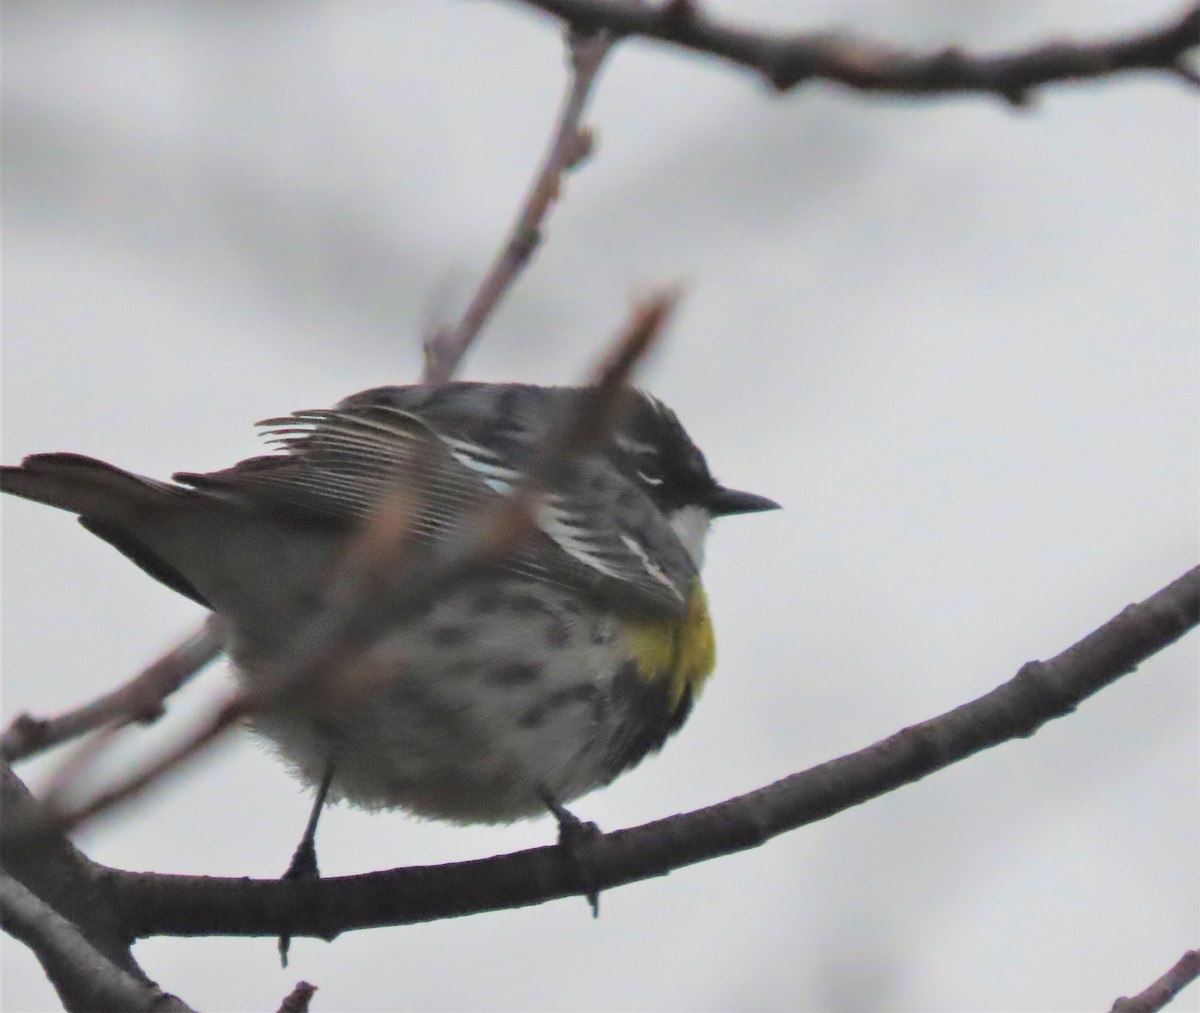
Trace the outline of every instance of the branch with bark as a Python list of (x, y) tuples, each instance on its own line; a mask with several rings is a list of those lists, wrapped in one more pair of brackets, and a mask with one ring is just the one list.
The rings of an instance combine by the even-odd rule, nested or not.
[(224, 644), (220, 620), (212, 615), (206, 622), (129, 681), (96, 699), (65, 713), (48, 718), (37, 718), (26, 713), (15, 718), (0, 738), (0, 757), (9, 762), (25, 759), (103, 728), (118, 728), (130, 723), (151, 724), (165, 713), (164, 701), (222, 653)]
[[(111, 869), (89, 861), (58, 832), (27, 833), (42, 821), (40, 808), (14, 774), (5, 767), (1, 799), (5, 819), (0, 841), (0, 865), (13, 883), (0, 893), (5, 928), (31, 946), (68, 1005), (111, 1009), (114, 994), (128, 998), (128, 1008), (187, 1009), (152, 985), (128, 952), (131, 941), (157, 935), (306, 935), (330, 939), (350, 929), (398, 925), (533, 904), (580, 893), (577, 871), (557, 846), (478, 861), (305, 882), (164, 875)], [(597, 838), (589, 856), (592, 885), (601, 888), (620, 886), (758, 845), (779, 834), (828, 817), (921, 778), (1003, 741), (1029, 736), (1200, 625), (1200, 570), (1198, 566), (1144, 601), (1131, 606), (1055, 658), (1025, 664), (1013, 679), (978, 699), (863, 749), (718, 805)], [(1190, 955), (1146, 991), (1115, 1009), (1156, 1009), (1189, 982)]]
[(1049, 84), (1104, 78), (1123, 73), (1148, 72), (1165, 74), (1194, 86), (1200, 86), (1200, 73), (1186, 61), (1189, 53), (1200, 46), (1200, 5), (1194, 6), (1165, 26), (1092, 42), (1057, 41), (1010, 54), (979, 55), (951, 46), (926, 54), (909, 52), (844, 31), (816, 31), (786, 34), (755, 30), (711, 18), (697, 0), (671, 0), (657, 5), (638, 0), (520, 0), (582, 32), (606, 31), (616, 38), (647, 38), (690, 52), (715, 57), (760, 75), (773, 88), (782, 93), (811, 82), (826, 81), (864, 92), (909, 96), (994, 95), (1017, 107), (1029, 104), (1033, 90)]
[[(823, 819), (908, 784), (1002, 742), (1030, 736), (1052, 719), (1061, 717), (1200, 624), (1200, 567), (1196, 567), (1141, 603), (1131, 606), (1055, 658), (1027, 663), (1013, 678), (984, 696), (860, 750), (720, 804), (600, 837), (588, 856), (594, 886), (607, 889), (664, 874), (708, 859), (758, 846), (773, 837)], [(334, 936), (351, 929), (408, 924), (485, 911), (526, 906), (581, 893), (576, 870), (556, 846), (472, 862), (395, 870), (309, 882), (215, 878), (131, 872), (91, 865), (90, 876), (110, 912), (133, 938), (161, 935)], [(9, 837), (4, 848), (19, 852), (29, 845)]]
[(189, 1011), (190, 1007), (119, 967), (99, 953), (77, 926), (52, 908), (19, 882), (0, 871), (0, 925), (34, 951), (68, 1008), (87, 1009), (118, 1009), (132, 1011)]
[[(6, 930), (32, 947), (67, 1006), (79, 1008), (187, 1009), (152, 983), (130, 955), (133, 940), (158, 935), (302, 935), (331, 938), (342, 932), (529, 905), (580, 893), (578, 870), (556, 846), (471, 862), (312, 881), (262, 881), (138, 873), (100, 866), (76, 851), (53, 819), (5, 766), (1, 797), (5, 819), (0, 838), (0, 917)], [(571, 75), (549, 147), (500, 251), (460, 322), (425, 341), (426, 382), (447, 382), (537, 248), (546, 216), (561, 192), (564, 178), (592, 149), (583, 117), (597, 74), (616, 41), (639, 36), (715, 57), (758, 73), (780, 92), (814, 80), (832, 82), (864, 92), (915, 96), (989, 94), (1021, 106), (1041, 86), (1134, 72), (1162, 73), (1198, 86), (1200, 77), (1186, 59), (1200, 44), (1200, 5), (1161, 27), (1107, 40), (1048, 44), (1005, 55), (984, 56), (951, 49), (916, 55), (838, 31), (779, 35), (739, 27), (712, 18), (693, 0), (672, 0), (657, 6), (630, 0), (521, 0), (567, 25)], [(1197, 567), (1049, 661), (1028, 663), (1009, 681), (982, 697), (865, 748), (720, 804), (599, 837), (589, 847), (589, 887), (609, 889), (748, 848), (896, 789), (1000, 743), (1033, 734), (1200, 624), (1200, 572)], [(103, 730), (76, 762), (86, 762), (123, 724), (155, 720), (166, 697), (221, 651), (220, 630), (213, 622), (129, 683), (85, 707), (53, 719), (18, 718), (0, 740), (4, 759), (19, 759), (97, 729)], [(604, 432), (618, 389), (665, 323), (674, 299), (666, 294), (638, 311), (597, 378), (598, 398), (539, 462), (546, 472)], [(528, 504), (519, 496), (496, 518), (485, 544), (462, 548), (430, 582), (413, 586), (414, 598), (464, 573), (478, 552), (501, 551), (524, 531)], [(108, 807), (214, 740), (254, 701), (237, 701), (165, 759), (68, 818)], [(1193, 951), (1139, 996), (1118, 1000), (1113, 1010), (1159, 1009), (1200, 973), (1200, 957)], [(352, 608), (322, 636), (335, 643), (370, 635), (373, 616)], [(285, 684), (302, 688), (327, 654), (326, 643), (299, 654)], [(403, 523), (362, 532), (364, 541), (403, 544)], [(306, 1009), (312, 988), (302, 982), (281, 1008)]]
[(20, 831), (43, 822), (42, 808), (6, 763), (0, 763), (0, 918), (4, 930), (27, 945), (39, 961), (67, 1009), (187, 1009), (161, 993), (133, 958), (131, 951), (132, 938), (98, 885), (97, 867), (60, 833), (52, 832), (29, 838)]
[(583, 117), (593, 85), (612, 44), (612, 36), (604, 30), (582, 33), (570, 28), (566, 34), (571, 78), (547, 152), (509, 232), (490, 269), (482, 280), (461, 321), (455, 327), (442, 329), (427, 337), (424, 343), (425, 368), (423, 382), (444, 383), (451, 379), (485, 323), (531, 259), (542, 240), (542, 224), (552, 205), (560, 196), (566, 174), (582, 163), (592, 152), (592, 135), (583, 125)]
[(1187, 952), (1162, 976), (1141, 992), (1132, 997), (1123, 997), (1115, 1000), (1110, 1013), (1155, 1013), (1163, 1008), (1185, 988), (1200, 977), (1200, 948)]

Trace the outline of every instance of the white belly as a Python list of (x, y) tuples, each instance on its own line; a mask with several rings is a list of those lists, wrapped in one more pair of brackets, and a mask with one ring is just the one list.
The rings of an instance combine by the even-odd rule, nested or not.
[[(563, 804), (607, 782), (661, 743), (670, 705), (628, 668), (616, 618), (588, 611), (537, 583), (505, 579), (453, 593), (436, 602), (425, 616), (411, 620), (325, 678), (317, 693), (258, 713), (253, 722), (306, 781), (318, 784), (330, 759), (335, 764), (331, 795), (368, 808), (399, 808), (424, 816), (458, 822), (505, 822), (545, 812), (546, 795)], [(246, 683), (254, 685), (255, 663), (240, 657), (235, 643), (233, 654)]]

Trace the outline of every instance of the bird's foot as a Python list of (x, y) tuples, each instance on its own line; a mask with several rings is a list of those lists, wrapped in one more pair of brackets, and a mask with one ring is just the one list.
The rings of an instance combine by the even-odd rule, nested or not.
[[(320, 875), (315, 844), (315, 836), (320, 816), (325, 804), (333, 777), (334, 769), (332, 762), (328, 762), (317, 790), (304, 833), (281, 880), (287, 882), (314, 882), (320, 879)], [(287, 968), (291, 936), (285, 933), (278, 936), (277, 945), (282, 967)]]
[[(320, 879), (320, 874), (314, 840), (306, 834), (295, 850), (288, 868), (280, 878), (284, 882), (314, 882)], [(282, 934), (278, 937), (277, 946), (282, 967), (287, 968), (291, 939), (291, 935)]]
[(604, 835), (596, 823), (582, 821), (550, 796), (543, 795), (544, 802), (557, 821), (559, 833), (558, 844), (575, 872), (580, 886), (595, 918), (599, 915), (599, 893), (592, 870), (592, 857), (595, 845)]

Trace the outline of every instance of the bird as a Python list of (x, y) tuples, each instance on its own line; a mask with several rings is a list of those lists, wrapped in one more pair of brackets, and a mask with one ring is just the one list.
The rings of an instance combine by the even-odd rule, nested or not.
[[(561, 820), (567, 804), (634, 767), (680, 729), (716, 663), (713, 628), (700, 575), (710, 522), (716, 517), (776, 509), (774, 500), (719, 484), (673, 411), (644, 390), (625, 388), (618, 417), (599, 440), (537, 477), (545, 448), (583, 408), (591, 388), (456, 382), (378, 387), (352, 395), (328, 409), (306, 410), (258, 423), (274, 449), (221, 471), (175, 474), (170, 482), (143, 477), (97, 459), (70, 453), (36, 454), (0, 471), (2, 492), (65, 510), (155, 579), (221, 617), (236, 678), (262, 698), (249, 720), (300, 778), (326, 798), (460, 824), (503, 824), (553, 811)], [(330, 670), (319, 690), (287, 683), (296, 653), (345, 602), (345, 559), (365, 557), (369, 621), (352, 650), (316, 655)], [(441, 580), (434, 579), (446, 549), (478, 537), (480, 517), (530, 487), (530, 531), (506, 549)], [(389, 503), (396, 509), (402, 545), (394, 557), (364, 535)]]

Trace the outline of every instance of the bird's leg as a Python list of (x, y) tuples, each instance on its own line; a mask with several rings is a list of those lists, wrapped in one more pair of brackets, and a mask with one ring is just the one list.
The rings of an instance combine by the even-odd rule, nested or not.
[(559, 836), (558, 843), (574, 870), (595, 919), (599, 913), (599, 893), (591, 868), (591, 849), (603, 835), (596, 823), (582, 821), (554, 799), (549, 793), (542, 791), (542, 801), (558, 822)]
[[(334, 772), (333, 761), (328, 761), (315, 795), (314, 802), (302, 838), (295, 850), (288, 868), (280, 879), (286, 881), (312, 881), (320, 878), (315, 845), (315, 835), (320, 816), (325, 804)], [(282, 966), (287, 967), (291, 939), (290, 935), (282, 934), (278, 939), (278, 948)]]

